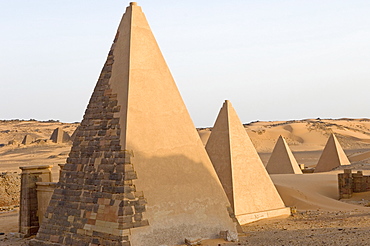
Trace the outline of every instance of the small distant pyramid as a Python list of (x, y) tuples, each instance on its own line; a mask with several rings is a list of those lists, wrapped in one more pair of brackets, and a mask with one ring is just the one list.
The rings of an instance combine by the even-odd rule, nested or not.
[(54, 143), (64, 143), (70, 141), (70, 137), (68, 133), (63, 130), (62, 128), (58, 127), (53, 132), (50, 138)]
[(260, 219), (290, 214), (289, 208), (286, 208), (282, 200), (268, 174), (255, 148), (230, 102), (227, 99), (223, 104), (206, 145), (206, 149), (221, 182), (240, 224), (248, 223)]
[(330, 171), (342, 165), (349, 165), (351, 164), (341, 146), (334, 134), (332, 133), (329, 138), (317, 164), (314, 173), (321, 172), (325, 172)]
[(25, 135), (22, 141), (22, 144), (26, 145), (31, 144), (34, 140), (31, 136), (27, 134), (28, 135)]
[(279, 136), (279, 137), (274, 148), (269, 160), (266, 166), (266, 169), (269, 174), (302, 174), (302, 172), (293, 154), (290, 149), (285, 140), (282, 136)]
[(236, 225), (230, 205), (183, 101), (142, 10), (136, 3), (131, 3), (123, 16), (107, 59), (90, 100), (72, 146), (67, 162), (61, 173), (59, 182), (47, 209), (46, 217), (31, 245), (95, 245), (150, 246), (183, 244), (185, 238), (192, 240), (200, 238), (216, 238), (221, 231), (228, 231), (233, 239), (237, 238)]

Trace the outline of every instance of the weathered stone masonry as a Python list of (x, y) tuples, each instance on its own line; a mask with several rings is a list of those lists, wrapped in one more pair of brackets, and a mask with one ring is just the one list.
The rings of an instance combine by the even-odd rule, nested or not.
[(344, 173), (339, 173), (338, 176), (338, 183), (339, 195), (340, 199), (346, 199), (351, 198), (353, 193), (356, 193), (370, 191), (370, 176), (365, 176), (362, 171), (357, 171), (357, 173), (352, 173), (352, 169), (344, 169)]
[(76, 132), (73, 146), (68, 160), (62, 172), (60, 183), (53, 196), (40, 230), (32, 245), (119, 245), (142, 246), (177, 245), (183, 243), (184, 238), (217, 238), (220, 231), (228, 231), (231, 239), (237, 240), (236, 223), (231, 219), (226, 208), (230, 205), (195, 128), (144, 14), (140, 6), (133, 2), (127, 7), (118, 27), (118, 33), (86, 111), (82, 124)]
[(36, 234), (39, 228), (38, 208), (37, 191), (37, 182), (51, 182), (52, 180), (51, 171), (52, 165), (42, 165), (40, 166), (33, 166), (19, 167), (22, 171), (21, 176), (21, 189), (20, 200), (19, 223), (19, 232), (27, 237)]
[(132, 161), (133, 151), (122, 150), (120, 142), (120, 120), (118, 116), (120, 109), (117, 99), (117, 95), (113, 93), (109, 83), (112, 71), (112, 65), (114, 61), (113, 50), (113, 45), (96, 86), (73, 144), (67, 163), (62, 171), (59, 183), (55, 190), (46, 213), (45, 223), (43, 223), (35, 240), (31, 241), (31, 245), (130, 245), (129, 238), (131, 228), (148, 225), (148, 221), (143, 218), (146, 201), (142, 192), (137, 192), (133, 181), (137, 178)]

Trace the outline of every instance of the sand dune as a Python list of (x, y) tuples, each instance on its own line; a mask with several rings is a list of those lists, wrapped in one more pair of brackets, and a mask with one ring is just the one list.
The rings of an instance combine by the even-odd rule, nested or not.
[(301, 175), (287, 174), (280, 174), (270, 175), (274, 183), (286, 206), (295, 207), (299, 210), (311, 210), (338, 211), (365, 210), (370, 211), (370, 209), (362, 206), (354, 205), (339, 201), (338, 183), (337, 176), (337, 172), (328, 172), (330, 173), (306, 174)]
[[(49, 139), (54, 129), (60, 127), (70, 135), (73, 133), (79, 124), (75, 123), (45, 122), (33, 121), (0, 121), (0, 145), (3, 145), (0, 148), (0, 172), (8, 171), (11, 172), (20, 172), (19, 167), (21, 166), (44, 165), (53, 165), (52, 171), (53, 175), (53, 180), (57, 180), (59, 169), (58, 164), (64, 163), (69, 153), (71, 147), (71, 143), (56, 144), (49, 141), (43, 141)], [(20, 144), (26, 134), (31, 135), (34, 140), (44, 140), (26, 145)], [(16, 143), (12, 145), (8, 145), (8, 141), (15, 141)]]
[(349, 160), (352, 162), (355, 162), (365, 160), (369, 158), (370, 158), (370, 151), (369, 151), (362, 153), (349, 156)]
[[(310, 166), (315, 166), (328, 138), (330, 133), (334, 132), (346, 153), (354, 164), (350, 168), (363, 170), (370, 169), (369, 161), (370, 157), (370, 119), (317, 120), (309, 120), (269, 122), (257, 122), (246, 124), (245, 128), (258, 151), (262, 161), (266, 163), (280, 134), (285, 138), (298, 162)], [(354, 194), (353, 198), (345, 201), (338, 201), (337, 173), (342, 171), (334, 171), (325, 173), (311, 174), (284, 174), (270, 175), (286, 206), (295, 207), (300, 211), (320, 210), (319, 218), (324, 217), (316, 227), (321, 228), (325, 223), (335, 217), (337, 213), (354, 213), (351, 211), (363, 211), (365, 215), (370, 212), (370, 208), (361, 205), (368, 205), (370, 201), (370, 192)], [(29, 134), (36, 139), (49, 139), (52, 132), (55, 128), (60, 127), (71, 135), (79, 124), (52, 122), (22, 121), (0, 121), (0, 172), (7, 171), (21, 172), (18, 166), (53, 164), (53, 179), (57, 181), (59, 169), (57, 164), (65, 162), (71, 147), (71, 143), (57, 144), (49, 142), (26, 145), (20, 144), (25, 134)], [(17, 231), (17, 217), (13, 214), (2, 214), (0, 219), (9, 221), (9, 225), (0, 227), (5, 231)], [(299, 235), (299, 230), (308, 225), (304, 216), (302, 220), (302, 225), (297, 224), (296, 217), (285, 220), (278, 220), (288, 228), (293, 226)], [(210, 133), (210, 129), (203, 129), (198, 131), (201, 139), (205, 145)], [(18, 144), (8, 145), (10, 140), (15, 140)], [(268, 240), (260, 235), (262, 242)], [(364, 175), (370, 175), (370, 171), (365, 171)], [(314, 222), (310, 222), (308, 226), (312, 226)], [(273, 231), (274, 235), (282, 235)], [(241, 245), (257, 245), (247, 243)], [(250, 240), (247, 236), (246, 241)], [(265, 223), (264, 227), (268, 228)]]
[[(370, 148), (370, 119), (339, 119), (335, 120), (331, 119), (307, 119), (305, 120), (282, 121), (262, 122), (255, 122), (243, 125), (248, 133), (258, 152), (271, 152), (279, 136), (282, 135), (286, 140), (293, 152), (296, 151), (311, 151), (322, 150), (330, 134), (335, 133), (339, 141), (344, 149), (353, 149)], [(204, 131), (210, 130), (210, 128), (200, 130), (200, 135), (204, 134)], [(206, 140), (206, 134), (202, 137)]]
[(53, 121), (46, 121), (42, 122), (38, 121), (30, 121), (12, 120), (10, 121), (0, 121), (0, 144), (8, 144), (9, 141), (14, 140), (21, 144), (23, 139), (26, 134), (31, 135), (32, 138), (37, 139), (49, 139), (54, 129), (60, 127), (71, 136), (79, 124), (77, 123), (64, 123)]

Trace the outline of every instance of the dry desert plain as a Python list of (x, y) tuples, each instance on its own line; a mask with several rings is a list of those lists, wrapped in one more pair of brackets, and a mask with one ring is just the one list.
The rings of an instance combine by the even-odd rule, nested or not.
[[(370, 207), (370, 192), (357, 193), (350, 199), (338, 201), (337, 174), (342, 170), (336, 170), (326, 173), (295, 175), (289, 174), (271, 175), (273, 182), (286, 205), (298, 209), (290, 218), (283, 218), (263, 220), (242, 226), (245, 233), (237, 243), (228, 243), (216, 240), (203, 241), (201, 245), (366, 245), (370, 245)], [(365, 153), (370, 151), (370, 119), (307, 119), (303, 120), (260, 122), (254, 122), (244, 125), (264, 164), (266, 164), (280, 134), (284, 137), (292, 150), (299, 164), (303, 164), (307, 167), (314, 167), (318, 160), (330, 133), (335, 133), (339, 141), (352, 163), (351, 168), (355, 170), (364, 170), (364, 175), (370, 175), (370, 155)], [(60, 127), (71, 135), (77, 127), (79, 123), (63, 123), (52, 121), (41, 122), (37, 121), (14, 121), (0, 121), (0, 172), (19, 172), (19, 166), (51, 164), (54, 182), (58, 180), (59, 163), (64, 163), (71, 147), (71, 143), (58, 144), (43, 140), (49, 139), (54, 129)], [(26, 245), (28, 240), (16, 238), (17, 226), (17, 207), (12, 211), (0, 212), (0, 232), (5, 232), (0, 237), (0, 245)], [(207, 128), (197, 129), (204, 144), (207, 140), (211, 131)], [(38, 141), (28, 145), (19, 144), (27, 133)], [(12, 140), (16, 140), (11, 145), (7, 144)]]

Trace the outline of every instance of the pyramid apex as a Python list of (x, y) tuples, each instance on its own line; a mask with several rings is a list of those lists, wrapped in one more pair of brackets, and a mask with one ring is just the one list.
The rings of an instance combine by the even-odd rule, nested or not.
[(137, 6), (137, 2), (130, 2), (130, 6)]
[(231, 106), (231, 104), (230, 100), (225, 100), (224, 103), (225, 106)]

